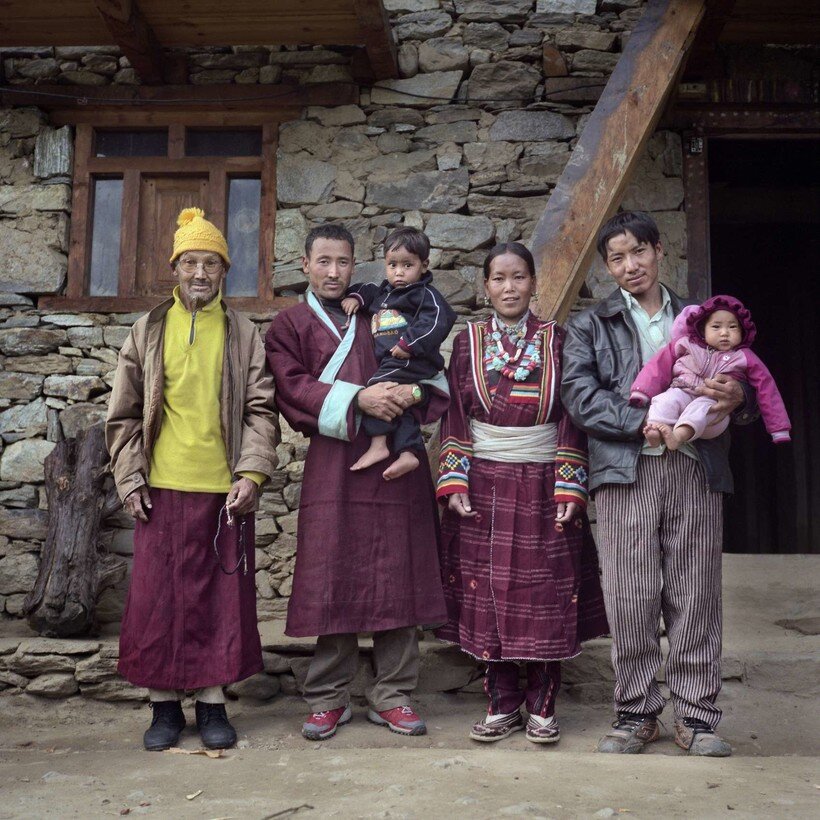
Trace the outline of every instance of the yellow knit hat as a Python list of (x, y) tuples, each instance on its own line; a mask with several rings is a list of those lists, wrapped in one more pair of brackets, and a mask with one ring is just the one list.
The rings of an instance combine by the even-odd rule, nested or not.
[(183, 209), (180, 213), (177, 220), (178, 229), (175, 233), (173, 252), (169, 261), (172, 265), (183, 252), (193, 250), (214, 252), (220, 255), (229, 267), (231, 263), (225, 238), (218, 228), (204, 218), (204, 212), (199, 208), (192, 207)]

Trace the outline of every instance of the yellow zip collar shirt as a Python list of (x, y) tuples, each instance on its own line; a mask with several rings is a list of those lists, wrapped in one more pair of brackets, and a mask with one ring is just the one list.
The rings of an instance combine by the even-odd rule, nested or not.
[[(163, 347), (164, 378), (162, 424), (153, 449), (148, 483), (152, 487), (194, 492), (227, 493), (233, 483), (220, 423), (220, 396), (227, 320), (221, 302), (221, 294), (204, 307), (192, 314), (183, 305), (179, 297), (179, 288), (174, 288), (174, 304), (166, 314)], [(248, 472), (246, 475), (258, 484), (265, 478)]]

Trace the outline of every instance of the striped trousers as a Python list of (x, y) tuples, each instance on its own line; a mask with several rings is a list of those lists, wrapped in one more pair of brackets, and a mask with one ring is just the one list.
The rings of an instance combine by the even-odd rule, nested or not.
[(612, 659), (616, 679), (614, 697), (616, 711), (659, 715), (666, 703), (655, 678), (662, 661), (660, 641), (660, 615), (664, 619), (669, 645), (665, 676), (677, 717), (694, 717), (716, 726), (722, 714), (715, 704), (721, 685), (722, 610), (721, 587), (722, 531), (722, 494), (709, 491), (701, 464), (684, 454), (669, 451), (660, 456), (640, 456), (634, 484), (605, 484), (594, 493), (598, 516), (598, 540), (606, 610), (613, 638)]

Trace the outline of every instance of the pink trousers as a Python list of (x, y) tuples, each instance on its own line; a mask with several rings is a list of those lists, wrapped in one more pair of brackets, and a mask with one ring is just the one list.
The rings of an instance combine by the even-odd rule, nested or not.
[(687, 425), (695, 431), (691, 441), (700, 438), (708, 439), (717, 437), (728, 427), (729, 421), (728, 417), (716, 423), (712, 422), (709, 413), (710, 408), (715, 404), (714, 400), (703, 396), (695, 396), (683, 389), (674, 387), (652, 398), (647, 417), (647, 422), (663, 423), (673, 427)]

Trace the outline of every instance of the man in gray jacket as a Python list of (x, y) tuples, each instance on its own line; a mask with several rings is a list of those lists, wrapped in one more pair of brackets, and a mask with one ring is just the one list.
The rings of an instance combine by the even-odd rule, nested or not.
[[(663, 446), (649, 447), (642, 434), (647, 410), (629, 405), (630, 386), (642, 366), (669, 341), (674, 318), (686, 303), (659, 282), (659, 263), (664, 255), (657, 226), (647, 214), (623, 212), (610, 219), (599, 232), (597, 248), (618, 287), (606, 299), (569, 321), (564, 349), (562, 400), (576, 425), (589, 435), (590, 481), (598, 512), (598, 537), (606, 609), (613, 636), (612, 656), (616, 679), (614, 696), (617, 718), (598, 746), (599, 752), (636, 753), (659, 736), (657, 717), (666, 704), (655, 677), (661, 664), (660, 619), (663, 615), (670, 646), (665, 673), (675, 712), (675, 742), (691, 754), (714, 756), (731, 755), (731, 746), (714, 732), (722, 714), (715, 704), (721, 685), (721, 629), (722, 493), (733, 490), (728, 461), (728, 433), (712, 440), (699, 440), (672, 452)], [(735, 411), (747, 401), (742, 384), (720, 376), (706, 383), (705, 393), (716, 400), (715, 420)]]

